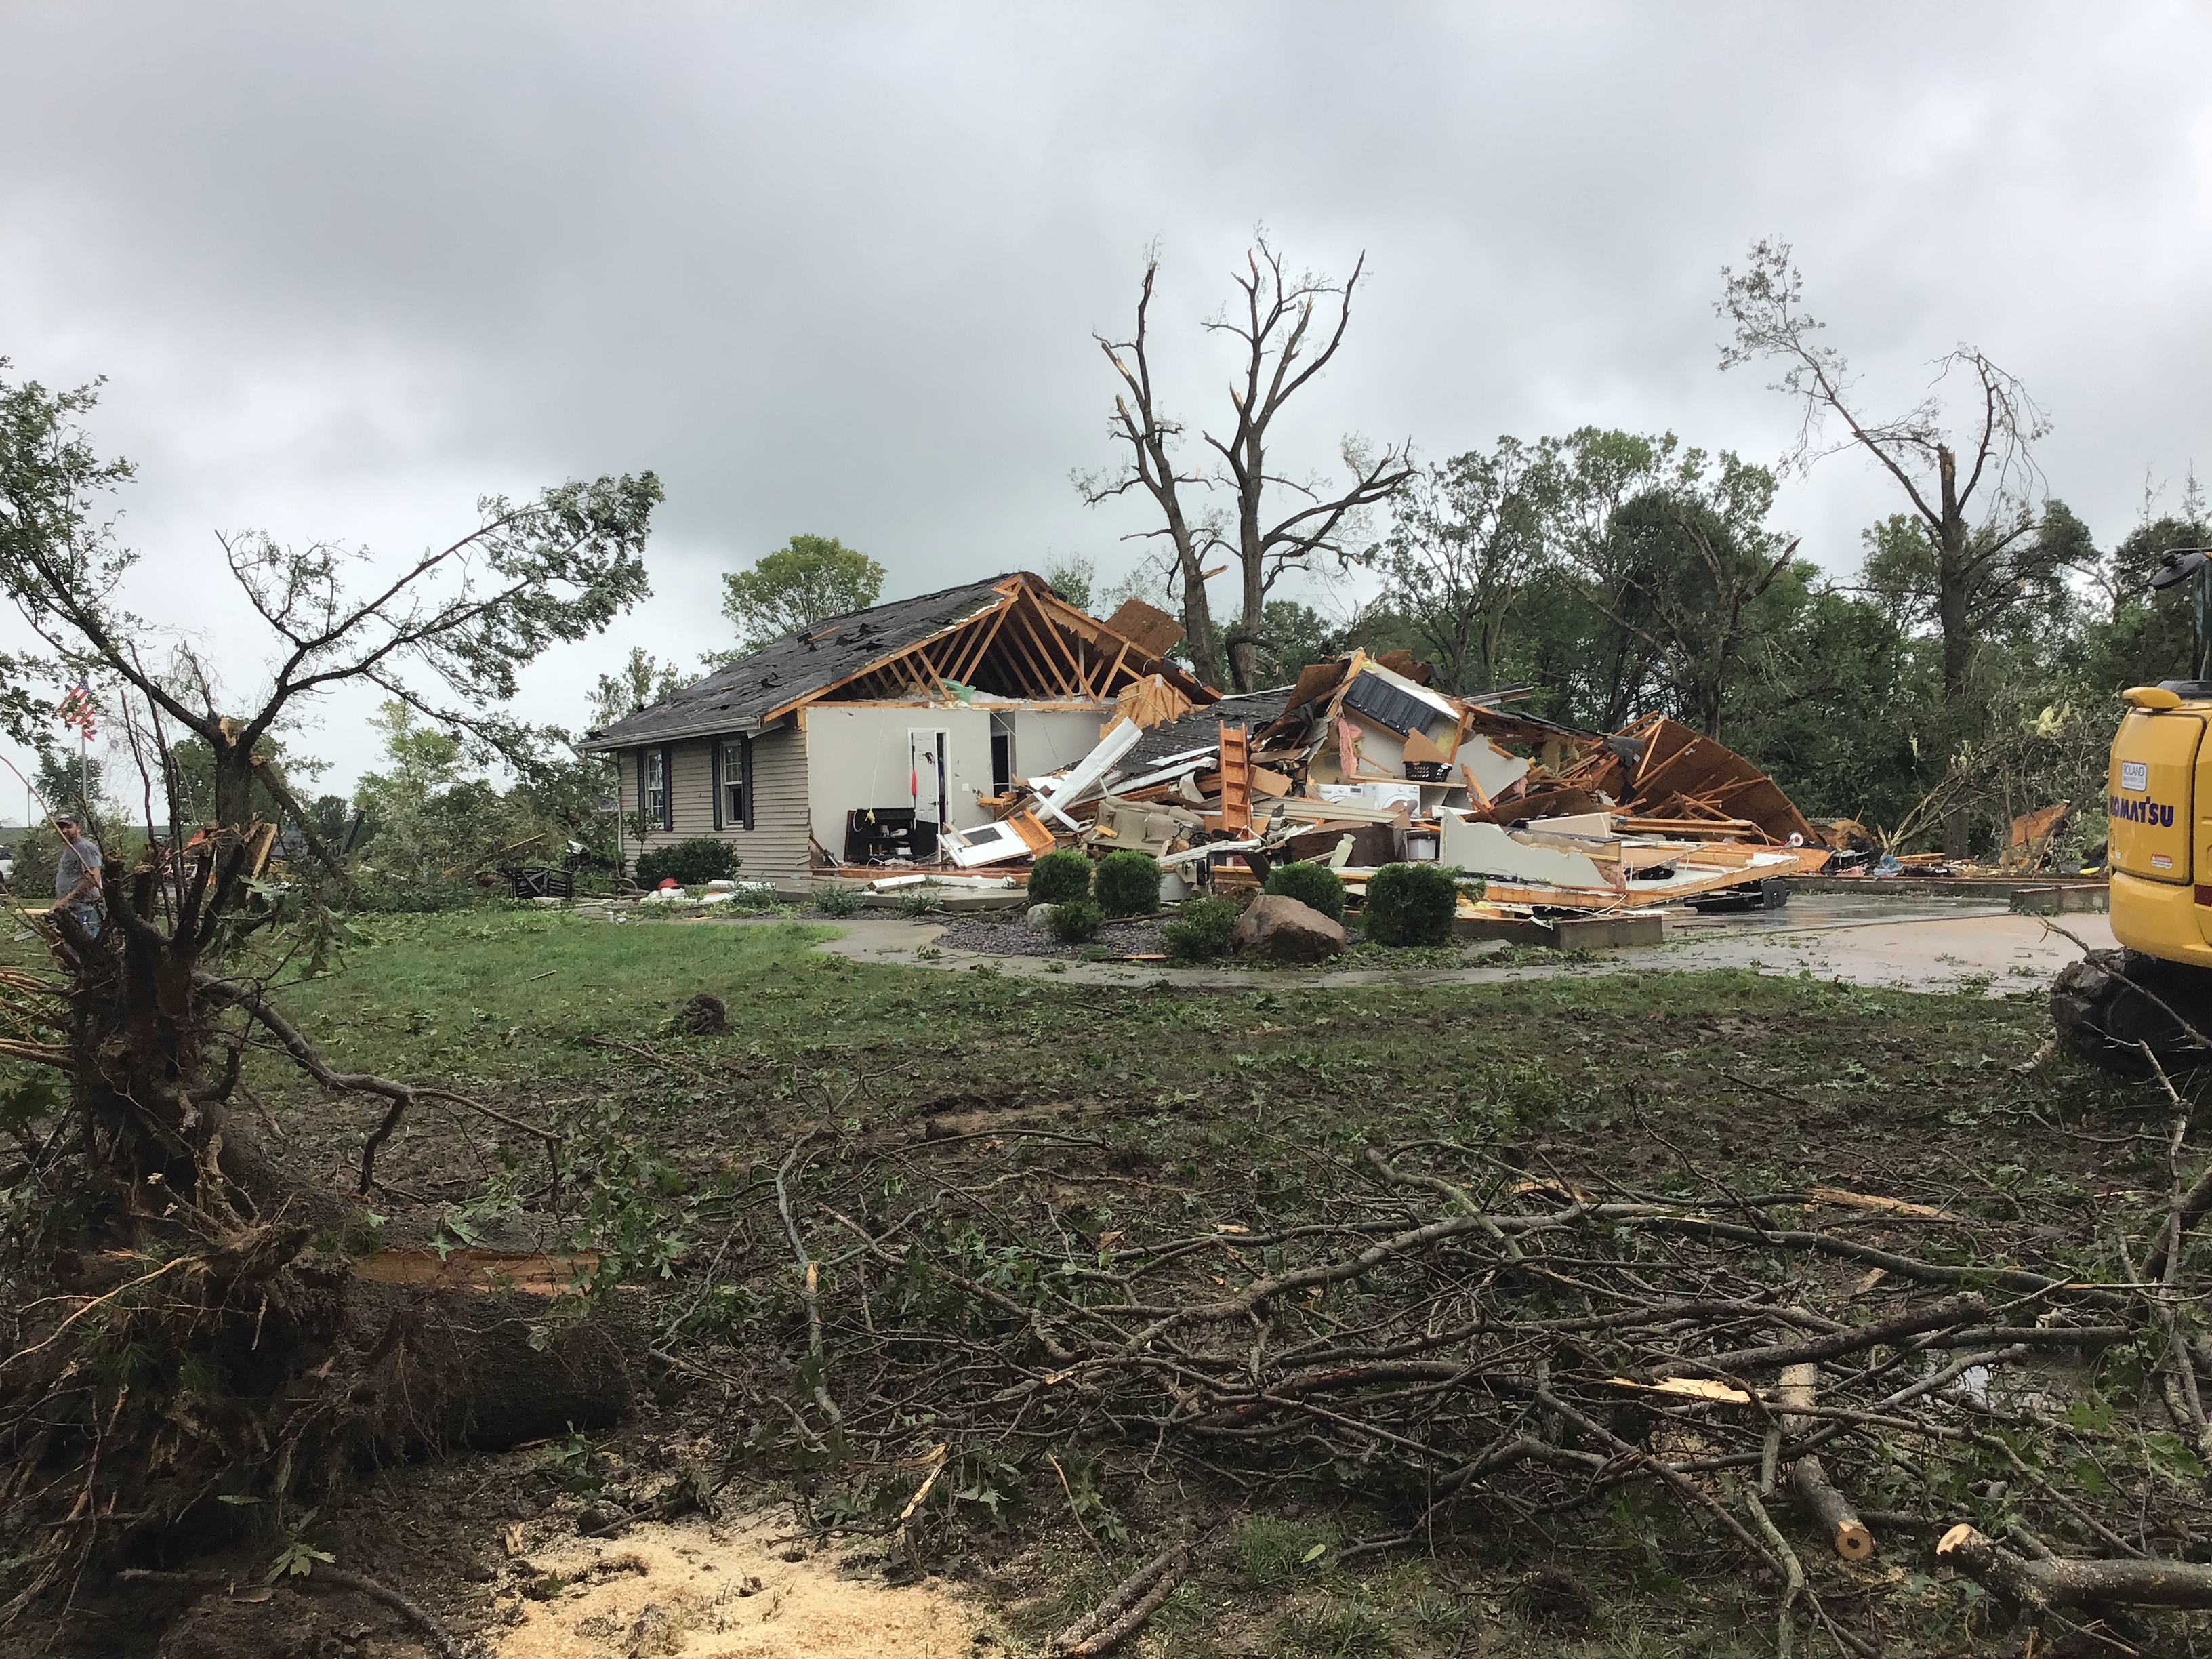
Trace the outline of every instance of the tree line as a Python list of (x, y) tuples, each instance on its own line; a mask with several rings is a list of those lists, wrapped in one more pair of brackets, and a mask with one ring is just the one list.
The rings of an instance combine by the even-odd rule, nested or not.
[[(1413, 650), (1455, 692), (1526, 685), (1528, 710), (1586, 730), (1610, 730), (1656, 709), (1712, 735), (1765, 766), (1811, 815), (1857, 818), (1895, 848), (1988, 854), (2016, 813), (2066, 799), (2082, 809), (2081, 840), (2098, 841), (2100, 777), (2120, 687), (2191, 672), (2191, 627), (2179, 607), (2153, 607), (2148, 583), (2162, 552), (2212, 535), (2196, 484), (2107, 548), (2047, 485), (2034, 456), (2050, 419), (2016, 379), (1972, 346), (1943, 356), (1926, 397), (1902, 412), (1863, 406), (1847, 360), (1810, 313), (1790, 247), (1764, 241), (1721, 277), (1722, 368), (1762, 368), (1798, 416), (1796, 441), (1771, 466), (1659, 434), (1589, 426), (1425, 460), (1408, 441), (1341, 440), (1336, 472), (1297, 472), (1279, 459), (1279, 423), (1346, 349), (1365, 265), (1341, 281), (1295, 270), (1262, 234), (1203, 332), (1229, 343), (1233, 369), (1218, 419), (1186, 424), (1158, 388), (1160, 258), (1147, 257), (1131, 328), (1096, 337), (1115, 388), (1107, 428), (1116, 463), (1073, 477), (1088, 503), (1140, 502), (1139, 568), (1108, 588), (1085, 558), (1050, 561), (1042, 574), (1073, 601), (1103, 611), (1132, 594), (1170, 605), (1185, 627), (1179, 653), (1202, 679), (1238, 691), (1289, 683), (1304, 664), (1356, 646)], [(0, 723), (43, 745), (48, 736), (30, 671), (85, 674), (144, 701), (161, 776), (147, 793), (148, 823), (281, 821), (333, 860), (357, 860), (399, 883), (433, 883), (499, 858), (617, 852), (611, 767), (576, 750), (577, 733), (613, 723), (784, 633), (878, 601), (884, 567), (834, 538), (805, 533), (722, 580), (732, 646), (694, 668), (635, 650), (589, 695), (578, 732), (508, 717), (514, 671), (553, 642), (604, 630), (647, 591), (638, 552), (657, 483), (564, 486), (524, 508), (488, 501), (483, 526), (425, 558), (387, 594), (350, 595), (337, 548), (288, 549), (250, 534), (224, 542), (231, 576), (285, 646), (268, 700), (250, 716), (224, 718), (218, 678), (189, 648), (149, 666), (108, 595), (131, 563), (91, 509), (132, 473), (94, 452), (80, 423), (95, 393), (3, 385), (12, 515), (1, 578), (50, 654), (0, 662)], [(1778, 483), (1837, 454), (1856, 454), (1889, 482), (1896, 509), (1864, 530), (1856, 568), (1839, 575), (1773, 521)], [(307, 793), (316, 764), (287, 750), (292, 706), (340, 682), (380, 687), (382, 759), (349, 797)], [(1297, 579), (1356, 572), (1372, 597), (1348, 614), (1325, 613)], [(49, 757), (42, 791), (58, 808), (99, 802), (82, 766)], [(489, 575), (429, 599), (426, 586), (475, 558)], [(1231, 576), (1224, 605), (1208, 582)]]
[[(1343, 347), (1363, 267), (1340, 283), (1291, 270), (1261, 235), (1213, 329), (1234, 337), (1237, 366), (1219, 422), (1191, 431), (1165, 408), (1154, 377), (1158, 258), (1146, 262), (1132, 330), (1097, 339), (1115, 377), (1108, 432), (1122, 456), (1116, 467), (1074, 477), (1085, 501), (1143, 500), (1157, 590), (1182, 611), (1189, 660), (1202, 678), (1242, 691), (1289, 682), (1304, 661), (1352, 645), (1411, 648), (1455, 692), (1528, 685), (1531, 711), (1589, 730), (1612, 730), (1646, 710), (1668, 714), (1751, 756), (1815, 816), (1855, 817), (1900, 849), (1931, 843), (1954, 855), (1995, 851), (2017, 813), (2070, 799), (2084, 842), (2100, 840), (2101, 775), (2121, 687), (2190, 672), (2187, 619), (2151, 602), (2148, 581), (2163, 550), (2206, 540), (2205, 509), (2192, 481), (2174, 510), (2154, 510), (2115, 545), (2104, 548), (2044, 479), (2034, 454), (2050, 421), (2018, 380), (1972, 346), (1946, 353), (1923, 400), (1901, 412), (1863, 404), (1847, 360), (1803, 304), (1803, 283), (1787, 244), (1763, 240), (1722, 277), (1720, 368), (1765, 369), (1799, 419), (1796, 441), (1772, 467), (1656, 434), (1589, 427), (1419, 463), (1409, 445), (1343, 441), (1338, 476), (1295, 476), (1267, 460), (1274, 422)], [(1772, 521), (1778, 483), (1839, 453), (1872, 464), (1893, 489), (1897, 509), (1865, 530), (1856, 570), (1835, 577)], [(1278, 587), (1286, 575), (1333, 571), (1369, 572), (1376, 597), (1334, 621)], [(1235, 616), (1224, 623), (1205, 585), (1216, 568), (1237, 577)]]

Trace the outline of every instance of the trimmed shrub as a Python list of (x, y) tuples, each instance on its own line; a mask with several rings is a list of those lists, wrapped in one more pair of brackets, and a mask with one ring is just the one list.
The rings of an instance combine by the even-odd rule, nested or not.
[(1087, 898), (1091, 893), (1091, 867), (1088, 855), (1077, 849), (1063, 849), (1042, 855), (1036, 860), (1026, 888), (1029, 902), (1058, 904)]
[(1179, 907), (1174, 917), (1164, 924), (1161, 931), (1170, 956), (1180, 961), (1212, 960), (1227, 954), (1241, 908), (1231, 899), (1209, 896), (1189, 900)]
[(1459, 892), (1453, 871), (1430, 863), (1396, 863), (1383, 866), (1369, 880), (1362, 914), (1364, 936), (1370, 942), (1395, 947), (1448, 945), (1450, 941)]
[(1095, 940), (1108, 918), (1099, 905), (1089, 899), (1079, 897), (1054, 902), (1049, 919), (1050, 929), (1057, 941), (1063, 945), (1083, 945)]
[(635, 861), (632, 878), (638, 886), (649, 890), (658, 888), (664, 880), (672, 878), (687, 889), (714, 880), (734, 878), (741, 861), (731, 843), (712, 837), (696, 837), (641, 854)]
[(864, 908), (864, 896), (857, 889), (825, 885), (813, 890), (811, 896), (814, 907), (826, 916), (843, 918), (854, 915)]
[(1344, 919), (1346, 905), (1342, 880), (1332, 868), (1310, 861), (1297, 861), (1272, 868), (1263, 888), (1267, 894), (1288, 896), (1341, 924)]
[(1162, 875), (1158, 864), (1151, 855), (1131, 848), (1111, 852), (1097, 864), (1091, 885), (1094, 897), (1109, 917), (1148, 915), (1158, 910)]

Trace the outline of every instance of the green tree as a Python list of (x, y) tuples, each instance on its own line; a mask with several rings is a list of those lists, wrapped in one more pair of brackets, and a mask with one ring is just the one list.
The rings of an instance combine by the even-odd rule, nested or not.
[(1350, 630), (1304, 602), (1276, 599), (1265, 605), (1252, 665), (1256, 686), (1269, 687), (1291, 684), (1305, 665), (1334, 659), (1351, 648)]
[[(274, 637), (259, 705), (234, 718), (218, 712), (214, 681), (188, 656), (173, 674), (145, 664), (137, 646), (150, 627), (122, 606), (122, 587), (138, 556), (118, 542), (103, 500), (132, 476), (128, 463), (100, 460), (82, 426), (97, 388), (53, 393), (36, 382), (0, 383), (0, 590), (51, 655), (0, 659), (0, 722), (27, 706), (27, 684), (87, 681), (125, 689), (214, 753), (213, 816), (228, 828), (243, 829), (253, 817), (256, 759), (270, 731), (304, 703), (346, 684), (372, 684), (442, 726), (467, 732), (527, 768), (539, 753), (535, 734), (507, 714), (520, 670), (550, 646), (600, 631), (650, 591), (641, 551), (662, 488), (653, 474), (559, 484), (527, 504), (489, 495), (477, 502), (477, 524), (452, 542), (354, 582), (368, 556), (327, 542), (292, 549), (258, 532), (222, 538), (228, 573)], [(232, 673), (246, 672), (233, 653)]]
[[(169, 746), (162, 792), (168, 799), (156, 803), (169, 811), (173, 823), (187, 836), (199, 825), (219, 821), (216, 802), (216, 758), (211, 747), (196, 734), (179, 739)], [(250, 814), (270, 823), (294, 820), (300, 811), (295, 787), (301, 778), (312, 778), (322, 770), (320, 763), (286, 757), (281, 740), (265, 732), (254, 751), (258, 763), (254, 767), (248, 796)], [(321, 838), (321, 820), (310, 807), (304, 811), (309, 827)]]
[(1573, 580), (1586, 602), (1601, 615), (1664, 688), (1669, 713), (1717, 738), (1739, 682), (1753, 670), (1771, 623), (1772, 609), (1759, 603), (1787, 568), (1796, 543), (1786, 544), (1764, 525), (1775, 488), (1772, 474), (1724, 452), (1710, 477), (1701, 451), (1686, 453), (1668, 483), (1641, 493), (1611, 513), (1603, 539), (1578, 550)]
[(1055, 558), (1041, 572), (1045, 582), (1079, 610), (1090, 611), (1094, 589), (1097, 584), (1097, 574), (1094, 562), (1086, 557), (1079, 555)]
[(661, 663), (641, 647), (633, 647), (623, 669), (617, 675), (599, 675), (591, 698), (590, 726), (592, 730), (603, 729), (674, 696), (690, 682), (675, 662)]
[[(2037, 536), (2039, 481), (2032, 448), (2048, 431), (2048, 421), (2019, 380), (1979, 351), (1964, 346), (1941, 358), (1935, 386), (1918, 404), (1899, 416), (1876, 420), (1856, 404), (1846, 359), (1817, 338), (1823, 325), (1802, 309), (1801, 277), (1784, 242), (1755, 243), (1744, 271), (1723, 268), (1724, 291), (1715, 309), (1732, 330), (1720, 356), (1723, 369), (1766, 360), (1781, 365), (1779, 389), (1800, 406), (1803, 424), (1790, 464), (1805, 467), (1814, 458), (1822, 423), (1832, 417), (1845, 431), (1833, 448), (1859, 448), (1898, 484), (1925, 534), (1930, 556), (1923, 583), (1942, 641), (1943, 698), (1961, 740), (1973, 727), (1978, 700), (1973, 658), (1997, 616), (2043, 586), (2042, 559), (2063, 542)], [(1955, 373), (1966, 391), (1955, 432), (1943, 402), (1944, 383)], [(1966, 853), (1964, 809), (1946, 824), (1946, 852)]]
[(1531, 445), (1505, 435), (1489, 453), (1471, 452), (1422, 470), (1402, 486), (1390, 534), (1373, 555), (1386, 575), (1390, 604), (1419, 636), (1421, 654), (1435, 664), (1443, 690), (1468, 692), (1495, 687), (1516, 607), (1526, 587), (1553, 552), (1563, 480), (1559, 460), (1562, 441), (1547, 438)]
[(724, 613), (739, 630), (738, 652), (751, 652), (791, 632), (875, 605), (882, 591), (886, 572), (878, 562), (830, 537), (793, 535), (785, 546), (759, 559), (748, 569), (724, 574)]
[(100, 817), (106, 816), (105, 766), (101, 761), (55, 749), (40, 754), (33, 783), (38, 795), (51, 812), (70, 812)]

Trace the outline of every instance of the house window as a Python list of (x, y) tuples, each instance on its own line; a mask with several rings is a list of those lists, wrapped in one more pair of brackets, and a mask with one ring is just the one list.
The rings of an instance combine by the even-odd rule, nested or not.
[(738, 737), (720, 740), (716, 746), (716, 828), (749, 830), (752, 827), (751, 738)]
[(642, 750), (640, 757), (640, 811), (648, 823), (665, 830), (672, 830), (668, 784), (670, 751), (665, 748)]

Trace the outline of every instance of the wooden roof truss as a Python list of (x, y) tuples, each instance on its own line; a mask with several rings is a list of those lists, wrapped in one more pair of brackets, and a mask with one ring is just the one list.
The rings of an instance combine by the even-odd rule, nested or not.
[(1159, 672), (1196, 701), (1212, 701), (1212, 694), (1172, 663), (1151, 655), (1087, 615), (1017, 575), (1000, 586), (1000, 601), (944, 631), (878, 660), (853, 677), (797, 700), (775, 713), (814, 702), (895, 701), (945, 696), (948, 685), (959, 684), (1006, 697), (1111, 703), (1122, 689)]

